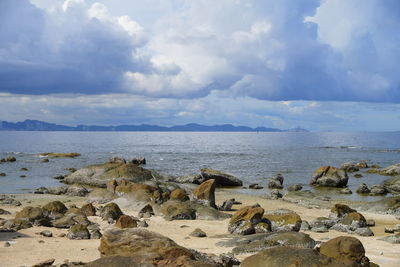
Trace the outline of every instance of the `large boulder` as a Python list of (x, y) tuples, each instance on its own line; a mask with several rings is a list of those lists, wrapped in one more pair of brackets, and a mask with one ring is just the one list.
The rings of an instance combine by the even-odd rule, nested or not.
[(348, 214), (352, 212), (356, 212), (357, 211), (344, 204), (337, 203), (339, 204), (335, 204), (331, 209), (329, 217), (333, 219), (338, 219), (343, 217)]
[(189, 200), (189, 197), (187, 195), (185, 190), (181, 188), (177, 188), (172, 191), (171, 191), (170, 195), (170, 199), (173, 200), (177, 200), (184, 201)]
[(199, 171), (201, 171), (201, 175), (204, 180), (214, 179), (216, 182), (217, 186), (242, 186), (243, 182), (239, 179), (235, 177), (232, 175), (224, 173), (220, 171), (215, 170), (208, 168), (203, 168)]
[(346, 171), (330, 166), (324, 166), (314, 171), (310, 184), (313, 185), (331, 187), (343, 187), (347, 186), (348, 180), (348, 176)]
[(137, 222), (139, 221), (130, 216), (126, 215), (121, 215), (118, 219), (116, 223), (115, 222), (115, 227), (122, 229), (125, 228), (133, 228), (137, 227)]
[(383, 185), (387, 191), (397, 194), (400, 193), (400, 178), (398, 175), (397, 177), (393, 177), (388, 179), (383, 182)]
[(298, 214), (293, 211), (286, 209), (279, 209), (272, 211), (268, 211), (264, 214), (263, 219), (265, 219), (270, 222), (272, 231), (274, 232), (285, 231), (299, 231), (301, 226), (301, 222), (302, 222), (301, 218)]
[(209, 179), (198, 186), (192, 193), (192, 197), (193, 201), (197, 202), (200, 204), (211, 207), (216, 208), (215, 199), (215, 195), (216, 181), (213, 179)]
[(270, 267), (285, 266), (308, 267), (347, 267), (352, 265), (346, 265), (339, 261), (319, 253), (315, 250), (307, 248), (281, 247), (275, 247), (268, 249), (264, 250), (243, 260), (240, 266), (245, 267)]
[(370, 261), (365, 257), (365, 250), (361, 242), (357, 238), (345, 236), (339, 236), (321, 244), (320, 249), (320, 253), (327, 256), (343, 262), (347, 264), (355, 264), (359, 263), (359, 264)]
[(204, 256), (199, 253), (180, 246), (170, 239), (164, 236), (143, 229), (133, 228), (120, 230), (118, 229), (113, 229), (106, 231), (101, 239), (99, 250), (102, 257), (109, 256), (117, 256), (115, 255), (131, 257), (136, 262), (140, 264), (146, 264), (151, 263), (157, 266), (218, 266), (216, 262), (211, 259)]
[(281, 189), (283, 188), (283, 184), (284, 178), (282, 175), (283, 174), (276, 174), (270, 179), (268, 184), (268, 188), (273, 189)]
[(233, 233), (242, 235), (246, 235), (255, 233), (255, 228), (258, 223), (262, 222), (262, 217), (264, 213), (264, 209), (257, 205), (253, 206), (246, 206), (235, 212), (229, 222), (228, 229), (229, 233)]
[(185, 201), (185, 202), (174, 200), (169, 200), (161, 205), (159, 208), (157, 207), (159, 213), (161, 213), (166, 220), (192, 220), (196, 219), (205, 220), (220, 220), (225, 219), (231, 216), (222, 212), (210, 207), (206, 206), (190, 201)]
[(53, 213), (59, 213), (63, 214), (67, 211), (67, 207), (60, 201), (53, 201), (48, 203), (42, 207), (43, 211), (48, 214)]
[(16, 213), (16, 214), (15, 218), (18, 219), (24, 218), (32, 222), (36, 220), (42, 219), (44, 216), (43, 209), (39, 207), (35, 207), (27, 206), (28, 207), (24, 207), (20, 212)]
[(124, 178), (136, 183), (148, 181), (156, 179), (163, 179), (160, 175), (154, 172), (143, 168), (137, 164), (120, 162), (108, 162), (103, 164), (93, 165), (88, 166), (68, 175), (64, 178), (63, 182), (69, 184), (79, 184), (95, 186), (100, 187), (106, 187), (107, 181), (113, 179), (120, 178)]
[(87, 226), (80, 224), (76, 224), (72, 226), (67, 234), (67, 238), (72, 239), (81, 240), (86, 239), (90, 239), (90, 234), (87, 228)]
[(382, 175), (393, 176), (395, 176), (400, 175), (400, 163), (396, 164), (395, 164), (382, 169), (374, 169), (376, 168), (366, 171), (369, 173), (374, 173)]

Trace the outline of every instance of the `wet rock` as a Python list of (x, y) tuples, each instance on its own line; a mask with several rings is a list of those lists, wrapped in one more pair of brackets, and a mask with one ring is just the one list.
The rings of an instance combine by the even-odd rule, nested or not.
[(359, 194), (368, 194), (370, 193), (370, 189), (368, 187), (365, 183), (361, 183), (357, 189), (356, 192)]
[(343, 187), (347, 186), (348, 178), (346, 171), (330, 166), (324, 166), (314, 171), (310, 184), (313, 185), (331, 187)]
[(270, 179), (268, 184), (268, 188), (273, 189), (281, 189), (283, 188), (283, 184), (284, 178), (282, 175), (283, 174), (276, 174)]
[(383, 175), (392, 176), (400, 175), (400, 163), (396, 164), (395, 164), (382, 169), (378, 169), (376, 168), (366, 171), (369, 173), (375, 173)]
[(397, 233), (397, 234), (389, 236), (386, 236), (382, 238), (381, 238), (377, 240), (381, 240), (394, 244), (400, 244), (400, 233)]
[(53, 201), (48, 203), (42, 207), (43, 211), (47, 214), (53, 213), (54, 212), (64, 214), (67, 210), (67, 208), (62, 202), (58, 201)]
[(310, 266), (329, 267), (341, 267), (346, 266), (339, 261), (321, 254), (315, 250), (307, 248), (300, 248), (282, 247), (278, 246), (260, 252), (244, 259), (241, 264), (241, 267), (266, 267), (289, 266), (293, 266), (306, 267)]
[(267, 219), (271, 224), (271, 228), (273, 232), (284, 231), (299, 231), (301, 226), (302, 221), (299, 215), (293, 211), (286, 209), (279, 209), (272, 211), (268, 211), (264, 214), (263, 219)]
[(48, 267), (52, 266), (55, 261), (55, 259), (49, 259), (44, 261), (43, 261), (39, 263), (33, 265), (32, 267)]
[(341, 169), (346, 171), (347, 172), (352, 173), (350, 172), (355, 172), (359, 171), (359, 166), (358, 168), (357, 163), (353, 162), (349, 162), (342, 164), (340, 168)]
[(219, 186), (242, 186), (243, 182), (239, 179), (235, 177), (232, 175), (228, 174), (215, 170), (207, 168), (204, 168), (199, 171), (201, 171), (201, 175), (204, 180), (214, 179), (216, 181), (216, 185)]
[(176, 188), (178, 189), (173, 190), (170, 195), (170, 199), (172, 200), (176, 200), (185, 201), (189, 199), (189, 198), (186, 193), (186, 191), (180, 188)]
[(258, 184), (250, 184), (249, 187), (251, 189), (255, 189), (255, 190), (259, 189), (263, 189), (263, 187)]
[(121, 215), (118, 219), (116, 223), (115, 224), (116, 227), (121, 229), (126, 228), (133, 228), (137, 227), (137, 220), (130, 216), (126, 215)]
[(207, 237), (207, 235), (204, 231), (199, 228), (197, 228), (192, 232), (191, 231), (190, 236), (197, 237), (201, 237), (199, 238), (206, 237)]
[(303, 188), (301, 184), (293, 184), (295, 185), (291, 185), (286, 189), (289, 191), (299, 191), (303, 189), (301, 188)]
[(387, 179), (383, 183), (383, 185), (387, 191), (388, 191), (395, 194), (399, 194), (400, 192), (400, 177), (398, 176)]
[(63, 180), (64, 179), (64, 175), (56, 175), (58, 176), (53, 176), (53, 179), (59, 180)]
[(264, 209), (258, 206), (248, 206), (243, 208), (242, 208), (233, 214), (232, 218), (231, 218), (229, 223), (228, 228), (229, 233), (233, 233), (243, 235), (253, 234), (255, 231), (255, 226), (261, 222), (264, 213)]
[(67, 238), (72, 239), (82, 240), (83, 239), (90, 239), (90, 234), (88, 230), (86, 225), (78, 224), (76, 224), (70, 227), (68, 234), (67, 232)]
[(102, 257), (118, 255), (123, 256), (128, 256), (141, 265), (151, 263), (157, 266), (217, 266), (216, 262), (210, 258), (196, 251), (187, 249), (178, 245), (170, 239), (161, 235), (139, 228), (129, 228), (121, 230), (117, 229), (112, 229), (104, 233), (103, 237), (101, 239), (99, 250)]
[(83, 205), (80, 210), (82, 214), (84, 214), (86, 216), (95, 216), (96, 214), (96, 209), (93, 205), (92, 203), (88, 203), (88, 204)]
[(17, 159), (13, 156), (11, 156), (4, 158), (0, 159), (0, 162), (4, 163), (5, 162), (15, 162), (16, 160)]
[(363, 176), (363, 175), (358, 173), (353, 175), (355, 176), (353, 177), (358, 178), (362, 178)]
[(111, 202), (103, 207), (100, 212), (100, 216), (103, 220), (107, 220), (110, 218), (114, 220), (117, 220), (123, 213), (119, 207), (116, 203)]
[(49, 192), (48, 188), (44, 187), (40, 187), (36, 189), (35, 188), (34, 194), (48, 194)]
[(42, 157), (57, 158), (74, 158), (80, 156), (80, 154), (78, 153), (55, 153), (52, 152), (48, 153), (42, 153), (38, 155)]
[(132, 163), (136, 165), (145, 165), (146, 163), (146, 159), (143, 157), (137, 157), (139, 158), (134, 158), (131, 160), (131, 164)]
[(270, 198), (273, 199), (278, 199), (283, 197), (282, 193), (277, 189), (274, 189), (270, 191)]
[(86, 188), (78, 186), (70, 186), (66, 188), (68, 189), (67, 190), (65, 194), (71, 196), (78, 196), (83, 197), (87, 195), (90, 191)]
[(373, 185), (372, 187), (371, 185), (370, 191), (370, 195), (383, 195), (387, 194), (387, 192), (386, 188), (382, 185)]
[(48, 163), (49, 161), (50, 160), (46, 158), (44, 159), (43, 159), (39, 162), (44, 163)]
[(53, 233), (52, 232), (48, 230), (43, 230), (45, 231), (42, 231), (41, 230), (40, 235), (47, 237), (52, 237), (53, 235)]
[(6, 173), (0, 173), (0, 177), (5, 177), (6, 175)]
[(352, 191), (347, 187), (342, 189), (339, 191), (341, 194), (352, 194)]
[(69, 171), (71, 173), (75, 172), (77, 169), (73, 168), (65, 168), (65, 170)]
[(209, 179), (201, 184), (192, 192), (192, 196), (193, 200), (194, 201), (200, 204), (211, 207), (216, 208), (215, 199), (215, 195), (216, 181), (213, 179)]
[(332, 239), (326, 242), (321, 244), (320, 249), (320, 253), (327, 256), (343, 262), (347, 264), (351, 264), (364, 262), (365, 254), (365, 250), (361, 242), (357, 238), (345, 236), (341, 236)]
[(149, 204), (146, 205), (140, 210), (138, 214), (139, 218), (149, 218), (154, 215), (154, 211), (151, 205)]
[(21, 171), (28, 171), (28, 169), (24, 167), (19, 170)]
[(26, 178), (28, 176), (24, 175), (21, 175), (18, 177), (22, 178)]

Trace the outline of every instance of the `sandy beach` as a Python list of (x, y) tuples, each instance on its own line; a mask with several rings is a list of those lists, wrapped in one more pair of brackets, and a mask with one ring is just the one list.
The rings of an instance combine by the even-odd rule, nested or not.
[[(100, 240), (71, 240), (65, 237), (60, 237), (60, 234), (66, 234), (69, 229), (59, 229), (47, 227), (36, 226), (11, 233), (0, 233), (0, 252), (1, 266), (7, 267), (22, 266), (29, 266), (51, 258), (55, 259), (55, 264), (70, 262), (88, 262), (101, 257), (98, 249)], [(232, 248), (217, 245), (218, 242), (226, 240), (228, 236), (227, 228), (229, 219), (221, 220), (178, 220), (168, 221), (160, 216), (153, 216), (147, 220), (149, 225), (148, 230), (159, 233), (170, 238), (183, 247), (195, 249), (201, 252), (217, 254), (230, 252)], [(356, 236), (361, 241), (365, 248), (367, 258), (381, 266), (400, 266), (399, 245), (391, 244), (377, 239), (388, 234), (383, 232), (385, 227), (392, 227), (399, 222), (394, 216), (363, 212), (365, 218), (375, 220), (376, 226), (370, 228), (376, 235), (371, 237)], [(279, 208), (290, 209), (297, 212), (303, 220), (309, 221), (322, 216), (328, 216), (330, 209), (311, 209), (281, 200), (270, 200), (255, 196), (235, 193), (234, 196), (230, 190), (216, 190), (216, 200), (219, 205), (224, 200), (232, 197), (243, 203), (234, 207), (236, 209), (257, 203), (267, 211)], [(12, 207), (8, 205), (1, 205), (0, 208), (10, 211), (12, 215), (2, 215), (1, 218), (12, 219), (17, 211), (28, 205), (34, 206), (41, 205), (54, 200), (60, 200), (68, 206), (73, 205), (82, 206), (88, 199), (81, 197), (25, 194), (23, 195), (16, 195), (16, 199), (21, 200), (22, 206), (18, 207)], [(306, 231), (313, 239), (323, 241), (339, 236), (353, 235), (332, 230), (326, 233), (318, 233)], [(136, 205), (131, 205), (127, 199), (117, 199), (116, 202), (125, 214), (136, 216), (139, 210)], [(89, 220), (98, 223), (103, 231), (113, 227), (99, 217), (89, 216)], [(196, 228), (200, 228), (207, 233), (207, 237), (203, 238), (192, 237), (188, 235)], [(44, 230), (49, 230), (53, 233), (53, 237), (44, 237), (38, 234)], [(236, 255), (240, 261), (251, 254)], [(8, 241), (12, 245), (8, 247), (3, 246)]]

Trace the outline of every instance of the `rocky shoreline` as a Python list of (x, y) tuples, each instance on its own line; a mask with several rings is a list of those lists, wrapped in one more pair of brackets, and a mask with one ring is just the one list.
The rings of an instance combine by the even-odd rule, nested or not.
[[(367, 203), (344, 201), (334, 199), (302, 189), (301, 185), (290, 186), (284, 195), (284, 177), (280, 175), (273, 176), (266, 185), (272, 193), (261, 197), (236, 193), (230, 188), (244, 185), (241, 181), (232, 175), (205, 168), (198, 174), (181, 177), (166, 176), (143, 167), (147, 161), (143, 158), (128, 160), (116, 157), (103, 164), (93, 165), (77, 170), (70, 168), (70, 174), (56, 178), (66, 185), (55, 188), (37, 188), (33, 194), (5, 195), (0, 196), (0, 250), (1, 266), (236, 266), (283, 266), (293, 264), (300, 266), (398, 266), (400, 262), (398, 251), (400, 243), (400, 196), (396, 195), (400, 190), (399, 167), (395, 165), (385, 168), (371, 168), (364, 162), (343, 164), (340, 168), (324, 166), (316, 170), (311, 177), (310, 184), (319, 187), (347, 188), (348, 173), (364, 169), (393, 177), (364, 194), (394, 194), (379, 201)], [(255, 190), (263, 189), (263, 185), (250, 185)]]

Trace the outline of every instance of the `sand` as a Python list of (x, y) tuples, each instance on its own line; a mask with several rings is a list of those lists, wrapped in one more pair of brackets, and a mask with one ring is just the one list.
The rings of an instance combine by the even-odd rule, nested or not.
[[(58, 237), (62, 233), (67, 233), (67, 229), (60, 229), (45, 227), (34, 227), (14, 233), (0, 233), (0, 266), (4, 267), (27, 266), (52, 258), (56, 259), (55, 264), (59, 264), (69, 261), (79, 261), (86, 262), (94, 260), (101, 256), (97, 250), (100, 240), (70, 240), (65, 237)], [(202, 252), (218, 254), (229, 252), (233, 248), (218, 246), (217, 243), (226, 239), (228, 220), (217, 221), (191, 220), (167, 221), (159, 216), (154, 216), (148, 219), (148, 230), (165, 235), (184, 247), (195, 249)], [(377, 239), (388, 234), (384, 233), (384, 227), (391, 227), (400, 222), (394, 216), (362, 212), (367, 219), (374, 219), (377, 226), (371, 228), (376, 235), (372, 237), (364, 237), (356, 236), (363, 244), (366, 250), (366, 255), (372, 261), (382, 266), (400, 266), (400, 245), (391, 244)], [(280, 208), (286, 208), (296, 211), (302, 218), (308, 221), (329, 214), (329, 209), (311, 209), (281, 200), (269, 200), (254, 196), (235, 193), (234, 196), (230, 190), (217, 191), (216, 198), (219, 205), (225, 199), (234, 198), (242, 203), (234, 208), (258, 203), (266, 210), (272, 210)], [(11, 218), (25, 205), (41, 205), (56, 199), (63, 201), (68, 206), (73, 204), (80, 205), (86, 202), (86, 198), (46, 195), (27, 195), (16, 196), (24, 204), (20, 207), (13, 207), (6, 205), (0, 205), (0, 207), (14, 213), (10, 215), (0, 215), (3, 218)], [(331, 230), (327, 233), (306, 232), (314, 239), (324, 241), (339, 236), (352, 235)], [(125, 200), (120, 200), (119, 204), (124, 213), (137, 216), (138, 208)], [(196, 228), (200, 228), (207, 233), (207, 237), (203, 238), (192, 237), (188, 235)], [(103, 231), (111, 226), (97, 217), (89, 217), (89, 220), (99, 223)], [(49, 230), (53, 233), (53, 237), (44, 237), (37, 234), (44, 230)], [(6, 241), (11, 243), (11, 247), (3, 247)], [(238, 255), (239, 260), (249, 255)]]

